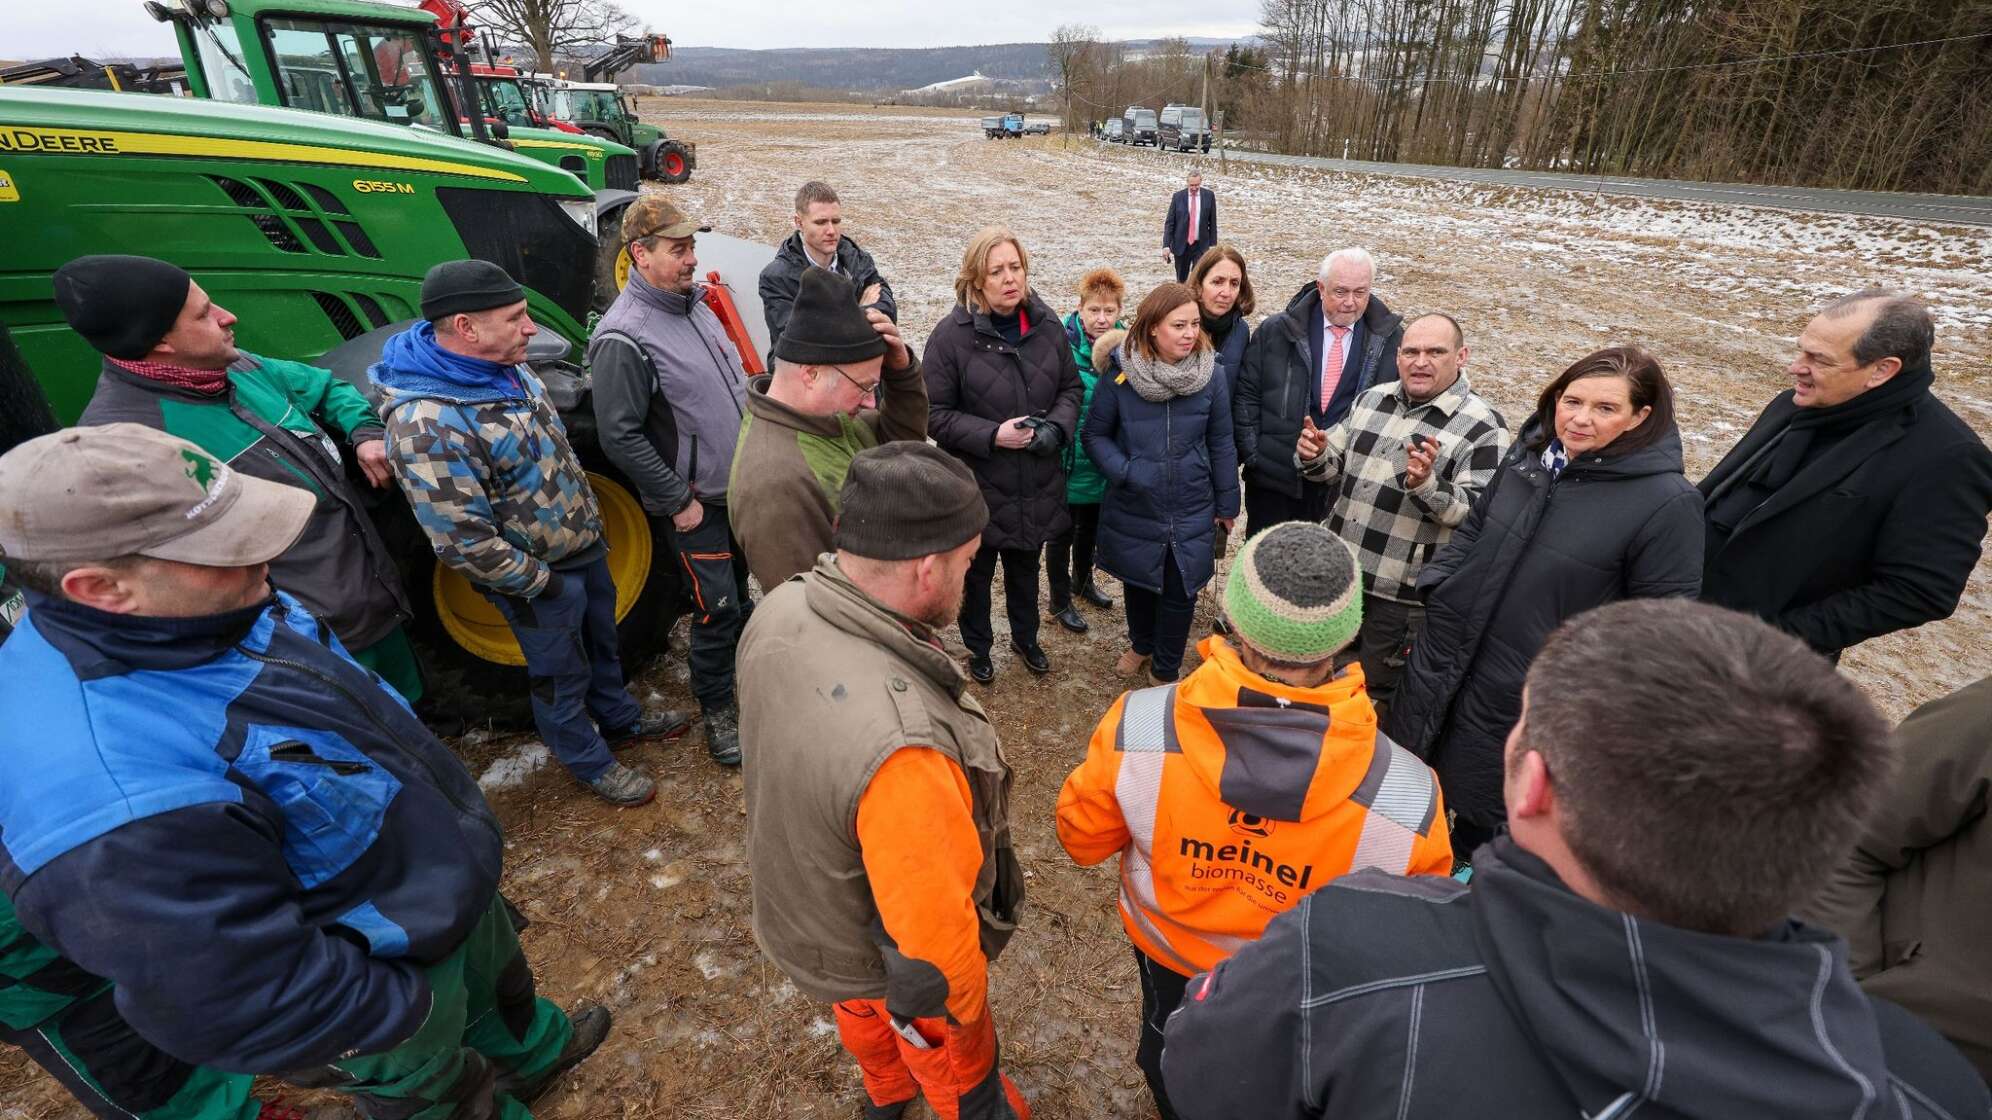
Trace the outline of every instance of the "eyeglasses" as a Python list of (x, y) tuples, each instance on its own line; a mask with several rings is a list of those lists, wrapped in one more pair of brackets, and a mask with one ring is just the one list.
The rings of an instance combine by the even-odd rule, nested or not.
[(852, 385), (859, 390), (862, 396), (871, 396), (875, 394), (882, 381), (882, 376), (868, 384), (858, 381), (839, 366), (833, 364), (829, 366)]

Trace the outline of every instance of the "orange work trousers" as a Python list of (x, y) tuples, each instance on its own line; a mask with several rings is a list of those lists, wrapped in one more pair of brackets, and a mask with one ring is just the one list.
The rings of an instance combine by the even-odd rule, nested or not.
[(923, 1093), (939, 1120), (1030, 1120), (1029, 1105), (1011, 1081), (995, 1068), (996, 1047), (993, 1026), (985, 1023), (986, 1039), (971, 1039), (939, 1017), (912, 1020), (911, 1027), (931, 1046), (922, 1049), (894, 1029), (883, 999), (844, 1001), (833, 1006), (841, 1043), (859, 1064), (872, 1107), (868, 1115), (902, 1104)]

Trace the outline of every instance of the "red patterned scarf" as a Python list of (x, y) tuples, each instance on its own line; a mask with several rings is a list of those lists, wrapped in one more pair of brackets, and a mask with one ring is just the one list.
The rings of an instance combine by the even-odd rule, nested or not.
[(144, 361), (130, 361), (107, 357), (110, 363), (136, 376), (207, 395), (219, 395), (227, 389), (227, 370), (210, 370), (194, 369), (163, 363)]

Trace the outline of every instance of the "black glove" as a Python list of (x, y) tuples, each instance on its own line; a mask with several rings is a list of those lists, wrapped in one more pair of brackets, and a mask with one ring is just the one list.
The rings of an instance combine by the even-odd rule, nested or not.
[(1027, 449), (1031, 454), (1044, 455), (1057, 453), (1063, 444), (1062, 431), (1053, 423), (1040, 423), (1034, 427), (1032, 440)]
[(565, 588), (566, 580), (560, 572), (549, 567), (548, 572), (548, 577), (539, 594), (534, 598), (546, 600), (550, 602), (561, 597)]

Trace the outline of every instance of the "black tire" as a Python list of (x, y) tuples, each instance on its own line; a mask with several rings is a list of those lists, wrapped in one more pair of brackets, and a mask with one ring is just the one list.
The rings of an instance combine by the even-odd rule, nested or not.
[(588, 134), (607, 141), (618, 143), (622, 143), (622, 139), (612, 130), (604, 126), (584, 125), (582, 130)]
[(591, 295), (591, 309), (597, 312), (606, 312), (619, 294), (616, 273), (617, 261), (622, 251), (621, 222), (625, 207), (616, 207), (597, 214), (598, 249), (594, 272), (594, 283)]
[(657, 177), (662, 183), (673, 184), (685, 182), (691, 177), (693, 169), (693, 156), (676, 140), (664, 140), (657, 153)]
[(0, 323), (0, 454), (22, 442), (59, 428), (44, 392), (13, 341), (4, 323)]

